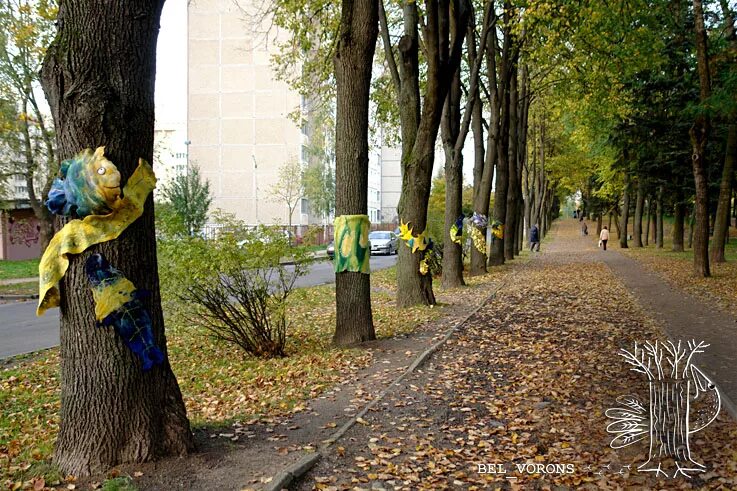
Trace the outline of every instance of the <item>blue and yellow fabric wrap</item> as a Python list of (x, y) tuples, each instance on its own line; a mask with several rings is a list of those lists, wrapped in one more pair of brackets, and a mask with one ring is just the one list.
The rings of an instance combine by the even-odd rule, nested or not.
[(334, 225), (335, 248), (334, 271), (338, 273), (347, 271), (370, 274), (369, 259), (370, 255), (369, 244), (369, 237), (370, 222), (367, 215), (342, 215), (335, 218)]
[(90, 215), (82, 219), (71, 220), (53, 237), (43, 255), (39, 267), (39, 301), (36, 314), (41, 317), (49, 308), (58, 307), (60, 299), (58, 283), (67, 271), (69, 264), (68, 254), (79, 254), (93, 245), (116, 239), (125, 229), (142, 215), (146, 199), (155, 187), (156, 179), (153, 170), (148, 162), (140, 158), (138, 166), (127, 182), (123, 190), (123, 197), (112, 204), (112, 212), (106, 215)]

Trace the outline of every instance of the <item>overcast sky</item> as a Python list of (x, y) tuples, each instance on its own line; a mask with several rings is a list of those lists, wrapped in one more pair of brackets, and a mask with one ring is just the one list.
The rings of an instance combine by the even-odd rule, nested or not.
[(164, 4), (161, 20), (161, 27), (158, 41), (157, 56), (156, 94), (155, 92), (156, 116), (159, 123), (168, 123), (173, 122), (186, 123), (187, 89), (187, 0), (167, 0)]

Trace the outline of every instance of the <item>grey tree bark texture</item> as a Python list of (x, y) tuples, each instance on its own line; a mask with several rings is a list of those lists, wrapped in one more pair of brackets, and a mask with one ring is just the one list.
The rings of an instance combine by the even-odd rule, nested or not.
[[(61, 284), (61, 399), (60, 426), (53, 459), (64, 474), (82, 476), (101, 472), (121, 463), (144, 462), (163, 456), (185, 454), (193, 448), (193, 440), (179, 387), (168, 361), (146, 373), (142, 372), (138, 362), (112, 329), (96, 327), (92, 295), (84, 271), (84, 262), (91, 253), (102, 253), (139, 288), (152, 293), (144, 303), (151, 315), (155, 340), (166, 356), (166, 340), (160, 298), (154, 226), (153, 196), (148, 197), (143, 215), (115, 240), (92, 247), (84, 253), (71, 258), (69, 269)], [(154, 121), (154, 91), (157, 38), (163, 0), (129, 0), (125, 2), (95, 2), (87, 0), (68, 0), (60, 3), (57, 35), (47, 53), (42, 70), (42, 84), (54, 118), (59, 156), (67, 159), (82, 149), (105, 146), (107, 157), (116, 164), (124, 184), (137, 166), (139, 157), (152, 161)]]
[(628, 248), (627, 236), (628, 232), (628, 222), (630, 202), (630, 178), (628, 173), (625, 173), (625, 179), (624, 184), (622, 206), (620, 230), (620, 247), (624, 248)]
[[(369, 151), (368, 146), (369, 112), (369, 97), (372, 63), (378, 32), (378, 3), (374, 0), (343, 0), (338, 43), (334, 60), (337, 89), (336, 134), (336, 216), (363, 214), (367, 213)], [(336, 272), (336, 327), (332, 342), (337, 345), (348, 345), (375, 339), (375, 333), (372, 320), (370, 275), (357, 272)]]
[[(695, 186), (695, 222), (693, 234), (694, 272), (695, 276), (710, 277), (709, 256), (709, 250), (708, 183), (706, 173), (706, 148), (710, 131), (710, 120), (706, 114), (698, 114), (689, 132), (692, 146), (692, 163)], [(702, 2), (701, 0), (693, 0), (694, 16), (695, 40), (700, 88), (700, 101), (705, 102), (711, 94), (709, 66), (707, 48), (707, 39)]]

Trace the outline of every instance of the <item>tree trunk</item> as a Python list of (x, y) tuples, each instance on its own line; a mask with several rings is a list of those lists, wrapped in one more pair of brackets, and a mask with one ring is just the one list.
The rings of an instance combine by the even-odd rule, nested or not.
[(509, 101), (509, 142), (508, 161), (507, 165), (508, 171), (508, 186), (507, 190), (504, 250), (504, 259), (509, 260), (514, 259), (515, 244), (517, 239), (519, 190), (520, 182), (517, 165), (518, 149), (518, 132), (519, 128), (518, 113), (518, 73), (516, 60), (512, 59), (509, 76), (510, 80)]
[[(692, 161), (695, 189), (694, 265), (694, 275), (705, 277), (710, 276), (708, 246), (709, 248), (708, 186), (705, 155), (710, 128), (710, 122), (708, 116), (704, 114), (698, 114), (689, 132), (692, 146)], [(701, 0), (693, 0), (697, 59), (697, 63), (700, 85), (700, 100), (703, 104), (710, 97), (710, 79), (707, 49), (707, 37)]]
[(695, 215), (696, 211), (695, 207), (692, 207), (689, 216), (689, 226), (688, 241), (687, 246), (690, 250), (693, 246), (694, 233), (695, 225)]
[[(655, 232), (656, 248), (664, 248), (664, 241), (663, 218), (664, 212), (662, 199), (663, 191), (663, 187), (662, 185), (658, 187), (658, 192), (656, 198), (656, 209)], [(682, 233), (681, 235), (681, 244), (682, 242)]]
[(621, 248), (628, 248), (627, 236), (628, 232), (628, 220), (630, 203), (630, 178), (628, 173), (625, 173), (625, 177), (623, 193), (623, 197), (621, 217), (621, 224), (619, 228), (620, 235), (619, 236)]
[(443, 255), (442, 284), (443, 288), (452, 288), (465, 285), (463, 277), (463, 263), (461, 246), (451, 240), (450, 229), (462, 212), (463, 170), (463, 161), (462, 152), (455, 156), (455, 147), (460, 133), (461, 115), (461, 89), (460, 66), (454, 75), (444, 108), (442, 127), (442, 136), (445, 158), (445, 176), (446, 182), (443, 248)]
[[(435, 145), (442, 114), (442, 110), (452, 77), (460, 63), (461, 50), (465, 36), (456, 36), (450, 41), (450, 16), (454, 15), (458, 32), (465, 32), (470, 7), (465, 4), (451, 10), (448, 0), (427, 0), (425, 13), (426, 21), (424, 45), (427, 56), (427, 77), (423, 99), (423, 109), (412, 147), (403, 140), (402, 163), (403, 168), (402, 191), (398, 208), (400, 219), (411, 227), (416, 234), (425, 232), (427, 223), (427, 209), (431, 183)], [(401, 246), (397, 270), (397, 306), (402, 307), (419, 304), (432, 305), (436, 303), (432, 288), (432, 275), (420, 273), (421, 255)], [(405, 35), (400, 42), (403, 64), (407, 66), (413, 77), (418, 73), (418, 64), (416, 38), (408, 40), (407, 29), (408, 19), (405, 15)], [(406, 2), (405, 10), (414, 10), (411, 30), (416, 33), (418, 20), (415, 2)], [(412, 107), (400, 107), (400, 113), (407, 111), (416, 112), (415, 90), (413, 81)], [(401, 85), (404, 89), (404, 77)], [(406, 48), (411, 45), (412, 51)]]
[[(378, 3), (370, 0), (342, 0), (341, 20), (338, 43), (334, 60), (337, 93), (336, 102), (336, 134), (335, 147), (336, 169), (336, 216), (347, 215), (367, 215), (369, 150), (368, 146), (369, 96), (371, 80), (371, 68), (378, 32)], [(336, 274), (336, 327), (332, 342), (337, 345), (349, 345), (375, 339), (375, 333), (372, 320), (370, 275), (358, 272), (345, 271)]]
[(638, 178), (634, 221), (633, 234), (634, 247), (643, 247), (642, 238), (642, 219), (644, 204), (644, 188), (642, 178)]
[[(487, 216), (489, 212), (490, 196), (493, 178), (495, 152), (491, 151), (485, 153), (482, 114), (483, 105), (478, 98), (473, 108), (472, 121), (472, 128), (474, 144), (474, 177), (473, 208), (474, 212)], [(487, 273), (486, 264), (487, 257), (485, 253), (477, 250), (473, 245), (470, 249), (470, 275), (474, 276)], [(477, 56), (483, 56), (483, 53), (477, 53), (475, 48), (472, 44), (469, 50), (469, 63), (473, 65)], [(487, 142), (488, 149), (494, 149), (494, 140), (490, 127)], [(475, 98), (480, 96), (480, 90), (477, 85)], [(495, 123), (492, 119), (489, 124), (493, 127)], [(484, 228), (482, 232), (485, 237), (486, 232)], [(495, 110), (492, 106), (491, 113)]]
[(597, 216), (597, 223), (596, 236), (598, 237), (600, 234), (603, 227), (603, 217), (602, 213), (598, 213)]
[[(115, 240), (95, 246), (81, 255), (72, 257), (67, 273), (61, 283), (61, 399), (60, 424), (54, 459), (63, 473), (80, 476), (101, 472), (121, 463), (142, 462), (166, 455), (182, 455), (193, 448), (193, 440), (179, 387), (168, 361), (160, 298), (154, 227), (153, 198), (149, 196), (142, 216)], [(155, 56), (162, 0), (140, 0), (102, 3), (80, 0), (68, 0), (60, 4), (57, 37), (48, 50), (42, 69), (42, 84), (54, 117), (59, 155), (67, 159), (84, 148), (105, 145), (106, 156), (116, 164), (124, 182), (130, 177), (141, 157), (151, 162), (153, 151)], [(96, 328), (93, 300), (83, 266), (89, 253), (102, 253), (140, 289), (152, 293), (144, 303), (151, 316), (155, 341), (165, 355), (165, 363), (144, 374), (129, 350), (111, 329)]]
[[(498, 91), (500, 104), (499, 111), (500, 116), (499, 131), (495, 149), (497, 153), (496, 166), (496, 178), (494, 194), (494, 212), (493, 217), (489, 217), (489, 221), (497, 220), (503, 224), (503, 239), (493, 238), (489, 260), (490, 265), (500, 265), (504, 263), (505, 257), (505, 246), (506, 236), (514, 231), (507, 228), (507, 218), (509, 175), (510, 101), (510, 78), (512, 72), (511, 61), (511, 39), (510, 12), (511, 8), (505, 1), (504, 18), (504, 39), (501, 60), (501, 75)], [(492, 50), (487, 56), (487, 62), (491, 56), (497, 56), (492, 45)]]
[(651, 219), (653, 214), (652, 211), (653, 206), (652, 199), (648, 197), (646, 205), (646, 211), (645, 211), (647, 219), (646, 221), (644, 241), (644, 246), (648, 246), (649, 244), (651, 224)]
[(673, 242), (672, 250), (675, 252), (684, 252), (684, 239), (685, 209), (685, 205), (681, 200), (682, 197), (680, 191), (677, 196), (677, 201), (674, 208)]
[(712, 262), (725, 262), (725, 245), (728, 234), (730, 209), (731, 205), (732, 185), (734, 177), (734, 163), (737, 156), (737, 124), (730, 124), (728, 129), (727, 142), (718, 203), (711, 247), (711, 258)]

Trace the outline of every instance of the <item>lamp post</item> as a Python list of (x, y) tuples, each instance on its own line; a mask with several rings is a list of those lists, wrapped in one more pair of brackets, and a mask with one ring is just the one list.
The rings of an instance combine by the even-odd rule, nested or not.
[(186, 147), (186, 175), (190, 174), (189, 173), (189, 145), (191, 144), (191, 140), (188, 139), (184, 141), (184, 143)]

